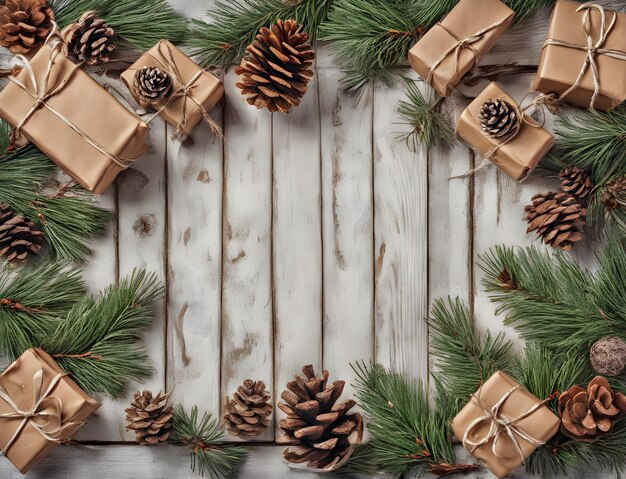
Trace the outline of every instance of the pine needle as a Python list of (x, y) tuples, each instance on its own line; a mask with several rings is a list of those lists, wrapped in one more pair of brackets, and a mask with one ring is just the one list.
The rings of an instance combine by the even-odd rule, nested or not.
[(202, 476), (206, 475), (213, 479), (224, 479), (234, 474), (246, 457), (247, 453), (243, 447), (223, 444), (223, 431), (211, 413), (205, 413), (200, 419), (197, 406), (193, 407), (189, 414), (181, 405), (177, 405), (174, 409), (172, 422), (173, 426), (170, 442), (175, 445), (184, 446), (190, 450), (191, 468), (193, 472), (197, 471)]
[(397, 110), (404, 122), (412, 128), (411, 132), (399, 136), (413, 152), (420, 147), (429, 148), (437, 144), (451, 146), (455, 141), (455, 135), (451, 120), (441, 109), (443, 98), (435, 99), (434, 95), (427, 99), (421, 91), (418, 83), (406, 77), (407, 92), (406, 99), (401, 101)]

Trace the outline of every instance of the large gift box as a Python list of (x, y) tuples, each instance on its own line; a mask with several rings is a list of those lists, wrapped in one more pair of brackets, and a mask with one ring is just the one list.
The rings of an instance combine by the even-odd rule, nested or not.
[(453, 420), (452, 427), (455, 434), (477, 459), (484, 461), (492, 473), (499, 477), (505, 476), (521, 465), (535, 449), (555, 435), (559, 428), (560, 420), (542, 401), (531, 394), (505, 373), (498, 371), (489, 378), (473, 396), (469, 403), (463, 408)]
[(83, 423), (86, 418), (100, 407), (99, 403), (84, 392), (63, 372), (50, 355), (39, 349), (30, 349), (8, 367), (0, 377), (0, 449), (21, 473), (25, 473), (49, 453), (56, 444), (70, 438)]
[[(567, 0), (557, 0), (553, 10), (546, 42), (541, 54), (538, 71), (533, 84), (535, 90), (545, 93), (557, 93), (566, 101), (575, 105), (603, 110), (611, 110), (626, 100), (626, 14), (613, 12), (598, 5), (587, 5)], [(591, 105), (598, 86), (595, 103)], [(592, 46), (590, 51), (589, 42)]]
[(81, 185), (95, 193), (101, 193), (108, 187), (118, 174), (147, 150), (147, 125), (126, 108), (87, 74), (60, 52), (60, 45), (52, 47), (45, 44), (17, 77), (11, 77), (8, 85), (0, 93), (0, 117), (13, 126), (20, 126), (20, 131), (45, 154)]
[(419, 75), (428, 82), (441, 96), (449, 96), (462, 79), (495, 44), (499, 37), (509, 28), (515, 12), (499, 0), (461, 0), (441, 22), (433, 26), (409, 51), (409, 62)]
[(496, 99), (504, 100), (512, 105), (518, 105), (514, 99), (493, 81), (467, 108), (462, 114), (457, 123), (456, 130), (456, 135), (482, 154), (487, 156), (497, 166), (514, 179), (521, 180), (526, 178), (551, 148), (554, 142), (554, 136), (543, 128), (527, 114), (521, 113), (524, 120), (520, 123), (519, 130), (514, 136), (503, 141), (491, 138), (483, 131), (479, 119), (479, 114), (483, 104), (489, 100)]
[(161, 40), (120, 76), (138, 103), (144, 106), (149, 104), (137, 94), (135, 87), (135, 74), (145, 67), (155, 67), (170, 76), (172, 83), (170, 94), (151, 104), (167, 122), (176, 127), (180, 133), (189, 134), (198, 123), (203, 119), (214, 125), (208, 113), (220, 100), (224, 93), (224, 87), (219, 78), (204, 70), (196, 63), (170, 42), (166, 40)]

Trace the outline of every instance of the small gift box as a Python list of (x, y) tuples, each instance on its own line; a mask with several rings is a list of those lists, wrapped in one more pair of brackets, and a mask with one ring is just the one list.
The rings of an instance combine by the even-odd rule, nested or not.
[(480, 60), (495, 44), (498, 38), (509, 28), (515, 12), (499, 0), (461, 0), (443, 20), (432, 27), (409, 51), (409, 62), (416, 72), (434, 88), (441, 96), (449, 96), (464, 76), (478, 64)]
[[(551, 148), (554, 142), (554, 136), (543, 128), (528, 115), (524, 114), (515, 100), (493, 81), (467, 108), (462, 114), (457, 123), (456, 130), (456, 135), (491, 161), (511, 177), (517, 180), (522, 180), (526, 178)], [(492, 100), (502, 100), (512, 107), (518, 124), (508, 137), (492, 138), (483, 128), (479, 116), (485, 103)]]
[(547, 38), (539, 62), (538, 72), (533, 84), (535, 90), (545, 93), (557, 93), (564, 100), (575, 105), (603, 110), (611, 110), (626, 100), (626, 14), (605, 10), (602, 6), (594, 4), (587, 5), (567, 0), (557, 0), (553, 10)]
[[(206, 71), (167, 40), (161, 40), (120, 76), (137, 102), (144, 106), (150, 105), (169, 123), (177, 128), (177, 133), (189, 134), (198, 123), (203, 119), (209, 123), (214, 131), (220, 130), (208, 113), (219, 101), (224, 93), (223, 84), (217, 77)], [(145, 75), (154, 75), (149, 80)]]
[(108, 187), (118, 174), (147, 150), (147, 125), (125, 107), (61, 52), (62, 44), (52, 46), (44, 45), (32, 59), (17, 77), (9, 77), (10, 82), (0, 93), (0, 117), (13, 126), (61, 168), (84, 187), (95, 193), (101, 193)]
[(39, 349), (30, 349), (8, 367), (0, 377), (0, 450), (15, 466), (21, 473), (25, 473), (48, 454), (55, 445), (70, 438), (81, 427), (88, 416), (100, 407), (99, 403), (90, 397), (78, 387), (56, 363), (51, 356)]
[(455, 436), (460, 439), (473, 456), (485, 462), (490, 471), (498, 477), (505, 476), (524, 463), (526, 458), (537, 448), (551, 438), (559, 429), (560, 419), (540, 400), (530, 393), (505, 373), (498, 371), (489, 378), (473, 396), (469, 403), (463, 408), (453, 420), (452, 425)]

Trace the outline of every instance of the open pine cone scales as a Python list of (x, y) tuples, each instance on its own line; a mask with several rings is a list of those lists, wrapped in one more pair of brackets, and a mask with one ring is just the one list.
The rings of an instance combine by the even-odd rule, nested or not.
[(63, 36), (66, 42), (69, 54), (79, 61), (83, 61), (89, 65), (95, 65), (108, 62), (111, 52), (115, 49), (114, 36), (114, 31), (98, 15), (96, 11), (87, 11), (80, 17), (79, 21), (66, 28), (63, 32)]
[(534, 231), (547, 245), (565, 250), (569, 250), (575, 242), (580, 241), (583, 237), (582, 231), (585, 225), (586, 209), (572, 195), (565, 193), (547, 192), (533, 196), (531, 204), (526, 206), (524, 220), (528, 222), (527, 234)]
[(499, 99), (491, 99), (484, 103), (478, 115), (481, 126), (484, 132), (490, 137), (498, 139), (504, 139), (515, 133), (518, 128), (519, 124), (518, 112), (511, 104), (506, 101)]
[(280, 111), (286, 114), (299, 104), (302, 97), (307, 92), (307, 84), (314, 74), (311, 68), (315, 55), (310, 45), (308, 34), (293, 20), (277, 20), (271, 29), (262, 27), (254, 42), (248, 46), (240, 67), (235, 68), (235, 73), (240, 76), (240, 80), (236, 85), (241, 89), (249, 104), (253, 105), (260, 109), (266, 108), (273, 112)]
[(255, 381), (248, 379), (238, 387), (232, 398), (227, 400), (224, 410), (224, 423), (229, 433), (234, 436), (239, 437), (254, 437), (260, 435), (266, 430), (270, 423), (270, 418), (273, 411), (273, 407), (270, 394), (266, 389), (265, 384), (261, 381)]
[(136, 439), (139, 444), (155, 444), (164, 442), (168, 440), (170, 435), (172, 414), (173, 407), (168, 404), (168, 400), (169, 394), (160, 394), (154, 395), (149, 391), (145, 390), (142, 392), (136, 392), (130, 408), (125, 409), (127, 424), (126, 429), (135, 431)]
[(44, 241), (43, 232), (39, 230), (33, 222), (28, 220), (12, 211), (7, 204), (0, 204), (0, 256), (5, 257), (7, 262), (14, 265), (22, 262), (32, 255), (36, 255), (40, 250)]
[(0, 46), (7, 47), (14, 54), (25, 54), (42, 45), (52, 30), (55, 17), (53, 11), (47, 4), (47, 0), (6, 0), (0, 7)]
[(352, 399), (337, 404), (345, 385), (345, 381), (338, 381), (328, 384), (329, 372), (324, 370), (321, 377), (316, 377), (313, 367), (307, 364), (302, 370), (304, 375), (295, 377), (294, 381), (289, 382), (281, 397), (285, 401), (277, 405), (288, 416), (279, 422), (279, 426), (286, 434), (276, 442), (291, 446), (284, 450), (283, 455), (286, 461), (297, 464), (308, 462), (308, 466), (322, 472), (331, 472), (337, 470), (349, 459), (357, 445), (361, 443), (363, 432), (363, 419), (359, 413), (347, 414), (357, 404)]
[(567, 166), (561, 170), (559, 176), (561, 180), (561, 188), (564, 192), (572, 195), (580, 200), (585, 199), (590, 194), (593, 189), (593, 184), (589, 175), (579, 168), (574, 166)]

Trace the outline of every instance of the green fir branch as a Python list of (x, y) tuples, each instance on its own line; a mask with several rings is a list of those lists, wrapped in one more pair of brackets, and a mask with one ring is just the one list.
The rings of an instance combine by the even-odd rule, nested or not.
[(166, 0), (49, 0), (59, 26), (63, 28), (78, 20), (85, 11), (96, 10), (101, 18), (115, 31), (116, 35), (132, 46), (140, 50), (146, 50), (150, 48), (162, 39), (167, 39), (173, 42), (179, 42), (185, 39), (187, 32), (187, 23), (184, 17), (174, 11)]
[(56, 359), (65, 370), (71, 372), (78, 384), (89, 393), (106, 393), (112, 397), (118, 397), (122, 392), (128, 380), (142, 380), (151, 375), (152, 369), (146, 365), (147, 355), (144, 349), (134, 345), (141, 338), (142, 332), (153, 322), (155, 302), (161, 297), (163, 289), (155, 275), (147, 273), (143, 270), (136, 270), (117, 285), (108, 287), (97, 298), (85, 297), (75, 304), (53, 333), (43, 340), (43, 348)]
[(217, 419), (210, 413), (205, 413), (200, 419), (197, 406), (193, 407), (189, 414), (182, 405), (178, 405), (174, 408), (172, 422), (172, 432), (169, 442), (175, 445), (186, 447), (189, 451), (191, 462), (191, 468), (193, 472), (197, 471), (202, 476), (206, 475), (213, 479), (222, 479), (232, 476), (243, 462), (247, 455), (246, 451), (243, 447), (223, 444), (223, 432)]
[(203, 66), (225, 67), (239, 60), (243, 55), (247, 46), (252, 43), (261, 27), (269, 27), (278, 19), (294, 19), (301, 24), (313, 40), (317, 37), (319, 25), (327, 17), (332, 0), (217, 0), (213, 9), (209, 12), (210, 22), (194, 19), (188, 40), (190, 54)]

